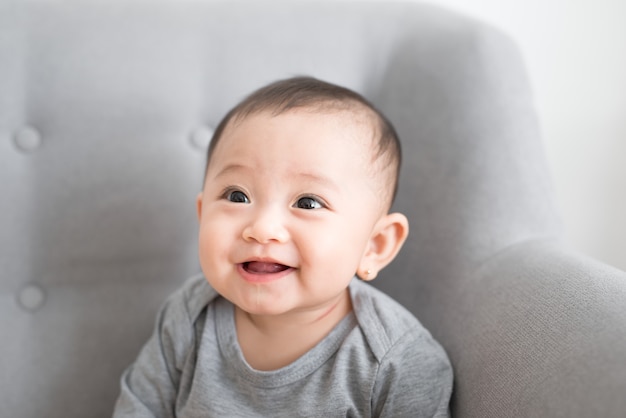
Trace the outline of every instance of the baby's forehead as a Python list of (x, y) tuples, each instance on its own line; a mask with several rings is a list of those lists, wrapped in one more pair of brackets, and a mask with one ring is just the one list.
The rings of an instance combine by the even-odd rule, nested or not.
[[(321, 104), (296, 107), (287, 109), (275, 108), (265, 108), (249, 112), (236, 113), (232, 115), (221, 135), (217, 140), (221, 142), (231, 136), (237, 134), (238, 129), (253, 119), (256, 126), (266, 123), (280, 129), (281, 123), (290, 124), (289, 118), (283, 116), (296, 115), (302, 122), (302, 129), (307, 129), (307, 124), (328, 123), (335, 126), (337, 130), (345, 134), (345, 139), (356, 145), (354, 152), (354, 158), (362, 158), (367, 165), (372, 165), (380, 158), (380, 139), (381, 132), (380, 123), (376, 113), (363, 105), (327, 104)], [(332, 148), (332, 143), (325, 145)], [(341, 141), (341, 135), (336, 138)]]

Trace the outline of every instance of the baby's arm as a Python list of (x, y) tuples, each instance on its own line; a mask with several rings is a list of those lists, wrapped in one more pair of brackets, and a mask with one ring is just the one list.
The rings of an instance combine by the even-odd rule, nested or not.
[(382, 361), (373, 391), (372, 402), (373, 417), (423, 417), (434, 418), (449, 417), (449, 405), (452, 389), (453, 377), (452, 368), (444, 351), (438, 343), (427, 334), (422, 334), (415, 336), (408, 335), (394, 345)]
[(193, 326), (190, 322), (184, 300), (184, 293), (180, 291), (171, 296), (159, 313), (153, 334), (141, 351), (136, 361), (124, 373), (121, 380), (121, 392), (115, 407), (113, 418), (134, 417), (175, 417), (175, 406), (180, 384), (182, 370), (190, 349), (193, 345)]

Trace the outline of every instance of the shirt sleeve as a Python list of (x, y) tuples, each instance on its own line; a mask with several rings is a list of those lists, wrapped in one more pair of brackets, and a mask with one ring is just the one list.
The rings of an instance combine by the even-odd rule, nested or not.
[(417, 335), (407, 335), (398, 341), (389, 351), (382, 361), (377, 376), (372, 395), (372, 411), (374, 417), (414, 417), (433, 418), (450, 417), (449, 404), (452, 391), (453, 375), (451, 366), (445, 351), (428, 333), (421, 333)]
[(168, 299), (158, 314), (153, 334), (142, 349), (136, 360), (124, 373), (121, 379), (121, 392), (116, 403), (113, 418), (134, 417), (132, 418), (175, 417), (175, 405), (183, 368), (194, 342), (194, 327), (188, 312), (184, 291), (179, 291)]

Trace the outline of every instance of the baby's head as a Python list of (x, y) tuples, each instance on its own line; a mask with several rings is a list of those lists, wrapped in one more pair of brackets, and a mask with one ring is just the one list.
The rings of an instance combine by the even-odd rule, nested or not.
[(393, 126), (382, 113), (363, 97), (354, 91), (310, 77), (295, 77), (272, 83), (254, 92), (237, 105), (224, 117), (218, 126), (209, 145), (206, 164), (208, 169), (214, 150), (220, 141), (225, 130), (236, 125), (250, 115), (263, 112), (276, 116), (292, 111), (300, 111), (321, 114), (331, 114), (343, 116), (347, 123), (351, 122), (359, 124), (371, 131), (363, 140), (364, 151), (371, 154), (371, 174), (379, 183), (381, 201), (388, 210), (391, 206), (397, 192), (402, 155), (400, 141)]
[(199, 241), (200, 264), (207, 279), (218, 292), (246, 312), (269, 315), (327, 308), (343, 296), (354, 274), (369, 281), (396, 256), (408, 233), (408, 222), (402, 214), (389, 212), (396, 190), (400, 163), (400, 145), (394, 130), (384, 116), (359, 95), (347, 89), (309, 78), (300, 77), (277, 82), (255, 92), (227, 114), (216, 130), (208, 152), (204, 186), (197, 200), (200, 224)]

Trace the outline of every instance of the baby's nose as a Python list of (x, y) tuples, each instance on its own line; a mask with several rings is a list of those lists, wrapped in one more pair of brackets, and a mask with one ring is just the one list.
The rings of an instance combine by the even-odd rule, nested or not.
[(266, 209), (259, 212), (243, 230), (243, 238), (247, 241), (255, 241), (264, 244), (272, 242), (283, 243), (289, 240), (289, 234), (284, 221), (284, 216), (281, 216), (280, 211), (273, 209)]

